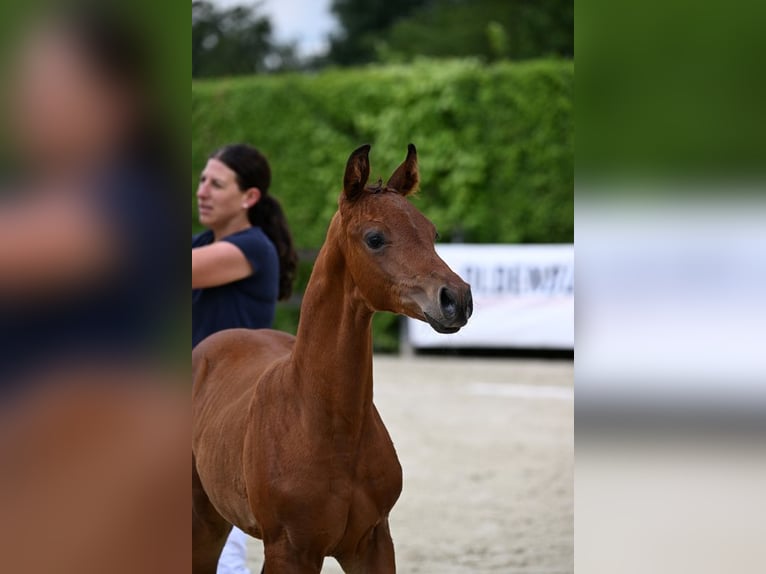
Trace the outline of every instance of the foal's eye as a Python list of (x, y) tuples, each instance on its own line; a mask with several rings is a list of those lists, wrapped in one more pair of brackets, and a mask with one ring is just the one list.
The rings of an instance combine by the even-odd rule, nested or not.
[(370, 249), (377, 250), (381, 248), (385, 244), (385, 240), (382, 234), (378, 233), (370, 233), (365, 237), (365, 241), (367, 245)]

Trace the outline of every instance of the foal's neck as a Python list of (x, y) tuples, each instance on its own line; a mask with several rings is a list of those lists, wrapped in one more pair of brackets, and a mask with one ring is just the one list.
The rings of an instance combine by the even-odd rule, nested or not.
[(339, 245), (340, 233), (340, 217), (337, 213), (330, 225), (325, 243), (320, 251), (304, 295), (292, 363), (300, 373), (298, 378), (311, 394), (327, 404), (333, 416), (350, 427), (360, 424), (364, 414), (372, 403), (372, 344), (371, 323), (373, 312), (359, 296)]

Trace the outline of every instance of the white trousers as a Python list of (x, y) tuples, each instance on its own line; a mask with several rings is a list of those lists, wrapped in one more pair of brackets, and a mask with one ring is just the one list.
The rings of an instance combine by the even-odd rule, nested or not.
[(247, 564), (247, 535), (234, 526), (227, 540), (218, 563), (217, 574), (251, 574)]

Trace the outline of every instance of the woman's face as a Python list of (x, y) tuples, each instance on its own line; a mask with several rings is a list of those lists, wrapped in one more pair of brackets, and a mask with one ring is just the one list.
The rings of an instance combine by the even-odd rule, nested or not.
[(248, 208), (254, 203), (251, 193), (243, 193), (238, 186), (236, 173), (219, 160), (215, 159), (209, 159), (201, 175), (197, 191), (199, 218), (200, 223), (206, 227), (211, 228), (223, 227), (238, 218), (246, 217)]

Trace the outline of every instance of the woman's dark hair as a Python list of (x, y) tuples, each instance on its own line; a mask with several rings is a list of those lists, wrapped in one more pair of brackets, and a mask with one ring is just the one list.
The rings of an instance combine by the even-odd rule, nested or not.
[(273, 243), (278, 253), (280, 266), (279, 291), (279, 300), (289, 299), (295, 277), (298, 258), (286, 218), (279, 202), (269, 194), (271, 179), (271, 171), (267, 159), (257, 149), (245, 144), (236, 144), (223, 147), (210, 157), (222, 162), (236, 174), (238, 186), (243, 192), (251, 188), (259, 188), (261, 195), (260, 200), (248, 210), (248, 219), (252, 225), (260, 227)]

